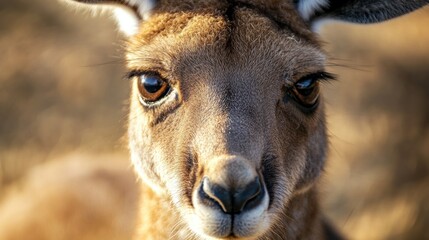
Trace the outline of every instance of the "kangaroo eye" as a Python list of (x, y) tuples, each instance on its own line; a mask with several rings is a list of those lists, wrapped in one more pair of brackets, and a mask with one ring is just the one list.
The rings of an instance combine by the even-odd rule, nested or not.
[(292, 86), (291, 86), (286, 89), (286, 93), (284, 97), (285, 102), (292, 100), (298, 108), (299, 107), (303, 112), (309, 113), (316, 109), (318, 105), (319, 101), (319, 96), (320, 88), (319, 86), (321, 81), (328, 81), (335, 80), (337, 76), (324, 71), (320, 71), (322, 72), (317, 72), (306, 76), (302, 78), (298, 81)]
[(139, 92), (142, 99), (144, 101), (148, 103), (152, 103), (157, 101), (161, 99), (165, 96), (166, 96), (169, 91), (170, 87), (166, 81), (159, 76), (158, 76), (154, 74), (142, 74), (138, 76), (137, 83)]
[(295, 84), (291, 90), (291, 94), (294, 100), (302, 106), (308, 109), (314, 108), (317, 104), (319, 96), (319, 79), (318, 77), (314, 75), (310, 75), (303, 78), (297, 82)]

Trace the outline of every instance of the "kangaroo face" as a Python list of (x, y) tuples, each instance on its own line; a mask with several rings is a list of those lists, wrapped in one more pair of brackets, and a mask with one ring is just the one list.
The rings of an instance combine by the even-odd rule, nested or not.
[[(319, 94), (319, 81), (328, 76), (324, 73), (325, 58), (314, 37), (301, 21), (289, 26), (287, 22), (276, 22), (255, 6), (234, 6), (229, 9), (208, 9), (203, 7), (193, 12), (166, 10), (161, 14), (155, 14), (141, 26), (141, 31), (131, 40), (127, 53), (128, 67), (133, 75), (129, 131), (132, 160), (143, 179), (156, 188), (170, 196), (176, 208), (194, 231), (202, 235), (220, 238), (232, 235), (239, 237), (255, 237), (265, 232), (280, 216), (292, 195), (308, 187), (317, 177), (323, 165), (326, 146), (323, 109), (323, 101)], [(224, 15), (229, 10), (229, 16)]]

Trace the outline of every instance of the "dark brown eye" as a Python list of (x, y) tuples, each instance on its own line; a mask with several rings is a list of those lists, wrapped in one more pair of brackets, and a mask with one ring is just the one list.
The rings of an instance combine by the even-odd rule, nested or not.
[(313, 76), (307, 76), (309, 77), (305, 77), (297, 82), (294, 86), (292, 90), (293, 95), (295, 99), (298, 103), (304, 107), (309, 108), (310, 108), (314, 107), (317, 103), (319, 96), (319, 80), (317, 77)]
[(143, 74), (139, 76), (138, 77), (137, 84), (140, 95), (143, 101), (150, 103), (156, 102), (157, 101), (163, 98), (168, 92), (170, 87), (169, 86), (167, 82), (160, 77), (154, 74), (152, 75), (147, 74)]

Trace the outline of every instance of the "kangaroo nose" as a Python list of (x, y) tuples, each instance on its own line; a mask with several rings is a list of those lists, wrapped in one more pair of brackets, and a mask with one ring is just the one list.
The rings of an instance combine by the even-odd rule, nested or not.
[(231, 189), (229, 190), (217, 184), (210, 182), (209, 178), (205, 177), (202, 182), (200, 188), (200, 198), (204, 198), (201, 200), (212, 200), (219, 204), (223, 211), (228, 214), (240, 213), (244, 208), (256, 206), (262, 201), (263, 195), (263, 188), (260, 181), (258, 177), (253, 181), (241, 188)]

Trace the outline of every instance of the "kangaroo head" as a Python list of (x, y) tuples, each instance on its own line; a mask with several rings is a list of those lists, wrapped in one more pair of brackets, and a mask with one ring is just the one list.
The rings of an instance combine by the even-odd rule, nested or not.
[(126, 59), (132, 86), (128, 135), (132, 161), (141, 179), (160, 195), (169, 198), (174, 209), (193, 232), (202, 237), (221, 238), (257, 238), (272, 230), (283, 217), (291, 199), (310, 190), (323, 169), (327, 144), (323, 100), (319, 84), (333, 77), (325, 69), (326, 56), (312, 27), (319, 20), (329, 18), (365, 23), (382, 21), (404, 14), (422, 6), (429, 1), (382, 0), (366, 1), (294, 0), (272, 1), (252, 0), (232, 1), (115, 0), (87, 0), (86, 3), (111, 3), (115, 8), (121, 27), (128, 36), (126, 47)]
[[(187, 10), (188, 4), (162, 5), (158, 8), (159, 14), (152, 13), (152, 17), (142, 24), (141, 29), (133, 39), (127, 54), (128, 65), (134, 78), (129, 127), (130, 146), (133, 161), (143, 179), (156, 188), (171, 196), (174, 205), (195, 232), (214, 237), (226, 237), (232, 234), (238, 237), (258, 236), (269, 228), (292, 194), (310, 185), (318, 175), (323, 165), (326, 142), (323, 113), (323, 101), (319, 96), (318, 80), (329, 77), (324, 72), (324, 56), (315, 38), (295, 12), (291, 11), (287, 18), (281, 17), (280, 13), (258, 6), (242, 4), (211, 3), (193, 4), (192, 11)], [(273, 14), (279, 14), (279, 19), (273, 18)]]

